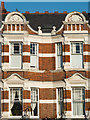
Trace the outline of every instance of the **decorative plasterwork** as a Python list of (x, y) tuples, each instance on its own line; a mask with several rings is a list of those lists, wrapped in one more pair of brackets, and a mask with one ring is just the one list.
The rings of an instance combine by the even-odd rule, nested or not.
[(64, 23), (69, 23), (67, 22), (76, 23), (81, 23), (79, 22), (83, 23), (87, 22), (85, 17), (82, 13), (76, 11), (69, 13), (66, 17)]
[(19, 23), (17, 22), (21, 23), (20, 22), (26, 23), (26, 19), (24, 15), (18, 12), (12, 12), (8, 14), (5, 19), (5, 22), (14, 22)]
[(12, 75), (5, 79), (2, 79), (3, 82), (9, 84), (23, 84), (29, 80), (22, 77), (16, 73), (13, 73)]
[(84, 20), (78, 15), (72, 15), (68, 20), (68, 21), (73, 22), (79, 22)]
[(16, 15), (11, 16), (8, 20), (8, 22), (23, 22), (23, 20), (20, 16)]
[(87, 88), (88, 86), (88, 78), (85, 77), (78, 73), (73, 74), (71, 77), (70, 77), (66, 79), (65, 80), (67, 88), (68, 87), (77, 86), (81, 87), (79, 86), (83, 86)]

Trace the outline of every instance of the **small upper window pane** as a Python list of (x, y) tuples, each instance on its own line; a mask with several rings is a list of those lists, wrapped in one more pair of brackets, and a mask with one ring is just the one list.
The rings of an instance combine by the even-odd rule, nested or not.
[(14, 54), (19, 54), (19, 43), (14, 43)]
[(11, 52), (9, 53), (14, 54), (21, 54), (22, 50), (22, 43), (11, 43)]
[(35, 43), (31, 43), (30, 46), (30, 54), (35, 55), (37, 55), (37, 44)]
[(83, 48), (83, 44), (81, 43), (71, 43), (71, 53), (74, 54), (82, 54), (83, 50), (82, 52)]
[(62, 43), (57, 43), (57, 55), (62, 55)]

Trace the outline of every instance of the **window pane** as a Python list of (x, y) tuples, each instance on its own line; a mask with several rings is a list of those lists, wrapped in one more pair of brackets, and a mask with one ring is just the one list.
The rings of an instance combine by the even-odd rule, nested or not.
[(64, 110), (64, 102), (63, 99), (64, 101), (63, 94), (63, 88), (58, 88), (58, 116), (62, 115)]
[(30, 46), (30, 53), (34, 55), (38, 54), (37, 53), (37, 44), (35, 43), (31, 43)]
[(57, 55), (62, 55), (62, 43), (57, 43)]
[(22, 52), (22, 43), (11, 43), (11, 47), (10, 52), (12, 54), (21, 54)]
[(22, 94), (22, 88), (10, 88), (10, 116), (21, 116), (22, 114), (22, 96), (21, 98)]
[(72, 89), (73, 93), (73, 115), (84, 115), (85, 113), (85, 89), (83, 88), (74, 88)]
[(37, 68), (38, 67), (38, 63), (37, 59), (38, 61), (37, 50), (37, 44), (35, 43), (31, 43), (30, 46), (30, 55), (31, 53), (30, 60), (30, 67), (33, 68)]
[(19, 54), (19, 44), (14, 43), (14, 54), (17, 54), (15, 53)]
[(36, 88), (31, 88), (31, 116), (38, 116), (38, 89)]
[(81, 54), (83, 49), (83, 44), (81, 43), (71, 43), (71, 53), (74, 54)]
[(76, 53), (80, 53), (80, 44), (78, 43), (76, 43)]
[(62, 66), (62, 43), (57, 43), (57, 68), (61, 68)]
[(81, 102), (82, 103), (78, 102), (74, 102), (73, 105), (73, 111), (74, 109), (73, 114), (76, 115), (83, 115), (83, 103)]

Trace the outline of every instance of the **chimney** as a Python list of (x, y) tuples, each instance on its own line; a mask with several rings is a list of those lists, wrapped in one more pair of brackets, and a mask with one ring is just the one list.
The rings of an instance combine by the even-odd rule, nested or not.
[(63, 11), (64, 14), (67, 14), (67, 11)]
[(83, 14), (87, 12), (86, 11), (82, 11)]
[(2, 9), (5, 9), (4, 4), (4, 2), (1, 2), (1, 5)]
[(4, 2), (1, 2), (1, 9), (2, 13), (6, 13), (7, 12), (4, 6)]

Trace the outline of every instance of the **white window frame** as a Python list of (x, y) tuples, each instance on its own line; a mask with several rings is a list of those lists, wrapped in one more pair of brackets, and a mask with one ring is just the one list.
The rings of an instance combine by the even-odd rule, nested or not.
[[(35, 101), (37, 104), (38, 105), (38, 108), (37, 108), (38, 111), (37, 112), (38, 112), (37, 114), (38, 114), (37, 116), (32, 116), (32, 115), (30, 115), (30, 118), (39, 118), (39, 88), (36, 87), (32, 87), (30, 88), (32, 90), (32, 89), (36, 89), (38, 91), (38, 95), (37, 96), (38, 97), (38, 100), (37, 101)], [(32, 103), (32, 100), (31, 100)], [(33, 92), (31, 91), (31, 92)], [(34, 101), (33, 102), (34, 102)]]
[[(60, 87), (56, 89), (56, 93), (57, 97), (56, 95), (57, 101), (57, 118), (61, 118), (62, 115), (63, 117), (64, 109), (64, 88), (62, 87)], [(58, 91), (59, 89), (62, 93), (61, 98), (61, 100), (57, 100), (59, 99), (58, 95)], [(59, 110), (58, 112), (59, 107), (61, 107), (62, 111), (63, 112), (59, 114)], [(62, 103), (62, 106), (59, 106), (58, 105), (59, 102)], [(63, 109), (62, 107), (63, 105)]]
[[(56, 52), (56, 70), (61, 69), (62, 69), (63, 63), (63, 55), (62, 46), (62, 42), (59, 42), (55, 44)], [(58, 57), (61, 57), (61, 64), (60, 62), (58, 66)], [(58, 45), (60, 45), (60, 49), (59, 47), (60, 50), (58, 54), (58, 51)], [(59, 66), (61, 67), (58, 67)]]
[[(18, 69), (16, 68), (21, 69), (23, 68), (23, 63), (22, 59), (23, 55), (23, 50), (22, 52), (23, 48), (23, 44), (22, 41), (10, 41), (9, 44), (9, 68), (12, 69)], [(11, 56), (21, 56), (21, 67), (11, 67), (10, 63), (11, 65)], [(14, 43), (17, 44), (18, 42), (20, 49), (19, 48), (20, 53), (18, 54), (14, 54), (14, 50), (13, 52), (14, 48)], [(12, 49), (12, 47), (13, 47), (13, 48)]]
[[(84, 65), (83, 56), (83, 41), (71, 41), (70, 44), (70, 68), (75, 69), (77, 69), (77, 67), (72, 67), (71, 63), (72, 61), (72, 60), (71, 56), (74, 55), (82, 55), (82, 67), (79, 69), (84, 69)], [(80, 53), (72, 53), (72, 44), (75, 44), (73, 43), (77, 43), (81, 44), (80, 47), (82, 47), (80, 51)]]
[[(38, 69), (39, 68), (39, 64), (38, 51), (39, 46), (38, 43), (32, 42), (30, 44), (30, 69)], [(31, 65), (31, 58), (32, 56), (36, 56), (36, 66), (35, 67)], [(34, 44), (36, 46), (35, 49), (35, 53), (31, 53), (31, 44)]]
[[(9, 90), (9, 118), (22, 118), (23, 114), (23, 88), (21, 87), (10, 87)], [(22, 91), (22, 101), (21, 99), (22, 105), (22, 115), (20, 116), (11, 116), (10, 113), (11, 113), (10, 106), (10, 98), (11, 100), (10, 95), (10, 89), (21, 89)]]
[(73, 108), (74, 110), (73, 105), (73, 89), (84, 89), (84, 100), (82, 101), (83, 103), (81, 104), (84, 104), (84, 108), (83, 108), (85, 113), (85, 109), (84, 110), (85, 107), (85, 87), (84, 86), (80, 87), (82, 86), (78, 87), (80, 86), (73, 86), (71, 89), (71, 93), (72, 105), (72, 117), (75, 118), (84, 118), (86, 116), (84, 115), (74, 115), (73, 112), (74, 114)]
[[(83, 42), (71, 42), (71, 55), (83, 55)], [(73, 47), (77, 48), (76, 47), (76, 44), (79, 44), (80, 46), (80, 53), (77, 53), (75, 48), (75, 50), (74, 51)]]
[[(10, 45), (11, 46), (10, 51), (10, 55), (21, 55), (22, 53), (22, 43), (20, 42), (11, 42)], [(19, 53), (16, 53), (14, 52), (14, 48), (15, 44), (19, 44)]]

